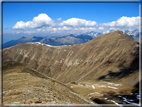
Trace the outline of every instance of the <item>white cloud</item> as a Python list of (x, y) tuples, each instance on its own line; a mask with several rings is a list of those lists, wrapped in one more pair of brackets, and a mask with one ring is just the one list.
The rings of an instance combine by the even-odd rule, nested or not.
[(105, 31), (104, 30), (103, 34), (106, 34), (110, 32), (109, 30)]
[(97, 29), (93, 27), (77, 27), (79, 28), (74, 28), (71, 33), (73, 32), (74, 33), (84, 33), (92, 31), (95, 31)]
[[(109, 30), (115, 31), (116, 30), (120, 30), (120, 28), (118, 27), (110, 27)], [(123, 29), (124, 29), (124, 28), (123, 27)], [(126, 27), (126, 29), (127, 29), (127, 28)]]
[(57, 28), (53, 28), (54, 31), (57, 31)]
[(140, 22), (140, 17), (139, 16), (135, 17), (128, 17), (124, 16), (120, 18), (116, 21), (113, 21), (109, 23), (105, 23), (99, 25), (101, 26), (108, 27), (138, 27)]
[(28, 34), (36, 33), (33, 31), (26, 31), (23, 33)]
[(54, 32), (59, 31), (63, 31), (67, 30), (65, 31), (70, 30), (72, 29), (69, 27), (64, 26), (61, 28), (57, 27), (59, 28), (53, 27), (46, 27), (48, 28), (41, 30), (44, 31), (49, 31), (47, 32), (53, 31), (51, 32), (55, 31)]
[(62, 18), (58, 18), (57, 20), (58, 22), (62, 22)]
[(104, 30), (104, 27), (99, 27), (98, 30)]
[(71, 30), (71, 28), (69, 27), (64, 26), (62, 29), (65, 30)]
[(42, 27), (41, 29), (36, 29), (37, 33), (38, 32), (42, 31)]
[(82, 30), (87, 31), (91, 31), (94, 30), (92, 31), (96, 30), (96, 28), (90, 27), (81, 27), (79, 28), (75, 28), (75, 30)]
[(33, 18), (32, 21), (25, 22), (21, 21), (18, 22), (11, 28), (16, 29), (22, 29), (35, 28), (39, 28), (47, 26), (55, 26), (55, 24), (53, 20), (46, 14), (42, 13), (44, 14), (39, 14), (38, 16)]
[(108, 29), (110, 30), (116, 30), (116, 28), (112, 27), (110, 28)]
[(88, 21), (83, 19), (75, 18), (71, 18), (67, 20), (62, 22), (63, 23), (58, 24), (61, 26), (65, 26), (64, 25), (68, 26), (77, 27), (84, 27), (95, 26), (97, 23), (94, 21)]
[[(46, 27), (48, 28), (44, 29), (44, 32), (59, 33), (72, 33), (83, 32), (94, 31), (97, 29), (93, 27), (76, 27), (74, 28), (70, 27), (65, 26), (56, 28), (54, 27), (55, 28), (52, 27)], [(43, 33), (43, 30), (42, 31)]]

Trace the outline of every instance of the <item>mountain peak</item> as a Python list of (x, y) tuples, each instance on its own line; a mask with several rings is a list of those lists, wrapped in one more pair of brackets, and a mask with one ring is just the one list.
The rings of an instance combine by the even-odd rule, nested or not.
[(32, 38), (37, 38), (37, 36), (32, 36)]
[(26, 38), (27, 37), (22, 36), (22, 37), (17, 40), (22, 40)]
[(27, 38), (23, 36), (22, 36), (21, 38)]
[(74, 36), (74, 34), (69, 33), (65, 35), (63, 35), (63, 37), (66, 36)]
[(30, 36), (26, 38), (31, 38), (29, 39), (34, 38), (37, 36)]
[(117, 30), (112, 32), (113, 33), (114, 32), (118, 33), (122, 33), (124, 32), (120, 30)]
[(119, 30), (109, 33), (111, 37), (111, 35), (117, 37), (118, 37), (122, 39), (133, 40), (133, 38), (131, 37), (126, 33), (120, 30)]

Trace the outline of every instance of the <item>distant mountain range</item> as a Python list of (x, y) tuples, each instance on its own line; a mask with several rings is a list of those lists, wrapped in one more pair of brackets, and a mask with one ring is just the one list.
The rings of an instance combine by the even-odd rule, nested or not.
[(131, 36), (134, 40), (139, 41), (139, 31), (140, 30), (136, 29), (132, 31), (128, 30), (127, 30), (124, 32)]
[[(80, 34), (74, 35), (76, 34), (67, 34), (60, 37), (51, 38), (41, 37), (32, 36), (28, 37), (21, 37), (20, 39), (14, 40), (9, 41), (3, 44), (3, 48), (7, 48), (15, 45), (19, 43), (37, 42), (45, 43), (46, 44), (55, 46), (68, 45), (81, 44), (91, 40), (101, 35), (112, 32), (114, 30), (109, 30), (111, 31), (103, 32), (97, 32), (91, 31), (86, 33)], [(128, 30), (124, 31), (126, 33), (131, 36), (134, 40), (138, 41), (139, 39), (139, 32), (137, 29), (132, 31)]]

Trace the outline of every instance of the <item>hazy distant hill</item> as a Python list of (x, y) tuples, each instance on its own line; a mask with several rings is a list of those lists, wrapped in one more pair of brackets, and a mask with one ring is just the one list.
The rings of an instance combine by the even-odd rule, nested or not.
[(12, 40), (3, 44), (3, 48), (5, 48), (16, 45), (19, 43), (23, 43), (32, 42), (38, 42), (44, 38), (42, 37), (31, 36), (29, 37), (25, 38), (27, 37), (21, 37), (20, 39), (16, 40)]
[(7, 48), (8, 47), (13, 46), (19, 43), (35, 42), (39, 42), (47, 44), (56, 46), (65, 45), (81, 44), (93, 39), (93, 37), (85, 34), (76, 35), (70, 34), (69, 35), (65, 35), (60, 37), (52, 38), (46, 38), (33, 36), (27, 37), (28, 38), (23, 37), (17, 40), (13, 40), (5, 43), (3, 44), (3, 48)]

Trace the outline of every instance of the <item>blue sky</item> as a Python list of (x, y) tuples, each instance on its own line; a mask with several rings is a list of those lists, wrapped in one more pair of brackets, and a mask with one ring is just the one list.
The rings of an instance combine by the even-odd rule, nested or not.
[(28, 36), (50, 36), (61, 35), (69, 33), (81, 33), (91, 31), (91, 30), (96, 31), (103, 32), (107, 30), (114, 29), (121, 29), (119, 30), (128, 29), (134, 29), (139, 27), (139, 3), (3, 3), (3, 43), (8, 42), (6, 41), (17, 39), (23, 36), (27, 37)]

